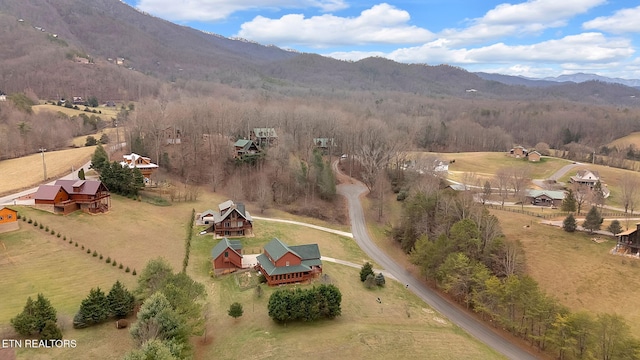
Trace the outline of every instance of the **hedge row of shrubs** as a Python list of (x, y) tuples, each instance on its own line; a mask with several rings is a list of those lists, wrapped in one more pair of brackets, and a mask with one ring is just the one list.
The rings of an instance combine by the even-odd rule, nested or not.
[[(48, 233), (62, 239), (63, 241), (67, 241), (66, 235), (62, 235), (61, 233), (49, 228), (49, 226), (45, 226), (44, 224), (40, 223), (36, 220), (32, 220), (31, 218), (27, 218), (18, 214), (17, 218), (23, 221), (33, 225), (34, 227), (38, 227)], [(91, 251), (91, 249), (79, 244), (76, 240), (75, 243), (70, 237), (68, 240), (69, 244), (73, 244), (75, 247), (79, 247), (83, 250), (86, 250), (86, 254), (90, 254), (94, 257), (98, 257), (101, 261), (104, 258), (102, 254), (97, 252), (96, 250)], [(137, 275), (136, 269), (131, 270), (129, 266), (125, 266), (121, 262), (119, 265), (115, 259), (112, 260), (111, 257), (107, 257), (105, 261), (107, 264), (111, 264), (113, 267), (118, 266), (119, 269), (123, 269), (127, 273), (131, 272), (132, 275)]]

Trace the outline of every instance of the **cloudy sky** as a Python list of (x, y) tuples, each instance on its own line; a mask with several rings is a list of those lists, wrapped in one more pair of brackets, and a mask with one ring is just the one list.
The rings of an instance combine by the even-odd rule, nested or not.
[(631, 79), (640, 79), (640, 57), (635, 50), (640, 44), (640, 6), (636, 0), (536, 0), (507, 2), (490, 0), (389, 0), (385, 2), (366, 0), (123, 0), (141, 11), (183, 25), (229, 37), (240, 37), (260, 43), (303, 52), (311, 52), (346, 60), (356, 60), (372, 56), (382, 56), (402, 63), (448, 64), (462, 67), (470, 71), (480, 71), (534, 77), (556, 76), (581, 72)]

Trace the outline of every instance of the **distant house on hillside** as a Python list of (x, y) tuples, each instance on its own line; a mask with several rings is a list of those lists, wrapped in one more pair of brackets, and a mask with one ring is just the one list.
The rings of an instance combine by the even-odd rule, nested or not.
[(254, 141), (258, 146), (263, 147), (274, 146), (277, 142), (278, 137), (274, 128), (253, 128), (250, 135), (250, 139)]
[(243, 237), (253, 235), (253, 220), (249, 212), (242, 203), (234, 203), (231, 199), (218, 205), (218, 211), (212, 211), (208, 210), (199, 216), (200, 221), (205, 224), (213, 224), (205, 231), (213, 232), (215, 237)]
[(0, 101), (5, 101), (7, 100), (7, 96), (6, 93), (5, 93), (2, 91), (0, 91)]
[(529, 162), (539, 162), (541, 159), (541, 154), (537, 151), (533, 150), (533, 151), (528, 152), (527, 157)]
[(163, 137), (165, 144), (169, 145), (180, 144), (181, 144), (182, 140), (181, 138), (182, 136), (182, 132), (180, 128), (178, 127), (173, 126), (169, 126), (163, 130), (161, 136)]
[(323, 154), (329, 154), (336, 146), (336, 142), (335, 144), (334, 138), (315, 138), (314, 137), (313, 142), (315, 148), (320, 150)]
[(261, 152), (257, 145), (253, 140), (243, 139), (238, 139), (234, 144), (234, 158), (241, 158), (247, 156), (257, 155)]
[(576, 175), (571, 177), (570, 180), (571, 183), (575, 183), (581, 185), (585, 185), (591, 188), (593, 188), (598, 181), (600, 181), (600, 177), (598, 171), (584, 170), (579, 170)]
[(633, 228), (615, 235), (617, 239), (617, 244), (615, 249), (617, 254), (632, 254), (637, 255), (640, 251), (640, 223), (638, 223), (635, 228)]
[(123, 161), (119, 164), (124, 167), (128, 167), (131, 169), (136, 168), (140, 170), (145, 179), (145, 183), (150, 183), (152, 174), (157, 170), (159, 166), (151, 162), (150, 158), (146, 157), (133, 153), (127, 155), (123, 155)]
[(527, 152), (528, 153), (527, 149), (522, 146), (515, 146), (514, 148), (510, 149), (509, 154), (509, 155), (517, 158), (521, 158), (527, 156)]
[(0, 233), (8, 232), (20, 229), (19, 228), (18, 215), (17, 211), (6, 207), (0, 206)]
[(264, 252), (257, 257), (258, 264), (256, 267), (265, 277), (269, 286), (293, 283), (298, 283), (308, 281), (322, 274), (322, 263), (319, 248), (317, 244), (312, 244), (293, 246), (288, 246), (278, 239), (274, 237), (268, 244), (264, 246)]
[(565, 197), (565, 191), (537, 190), (527, 190), (526, 197), (526, 201), (533, 205), (544, 206), (556, 207), (560, 207)]
[(80, 210), (90, 213), (96, 213), (107, 212), (110, 207), (110, 194), (107, 188), (102, 182), (95, 180), (58, 180), (52, 185), (41, 185), (36, 192), (34, 196), (35, 207), (42, 210), (48, 211), (53, 213), (66, 215), (75, 211)]
[(84, 101), (82, 97), (80, 96), (74, 96), (72, 101), (74, 105), (80, 105), (84, 104)]
[(211, 260), (213, 269), (216, 274), (233, 271), (237, 269), (241, 269), (243, 266), (242, 246), (239, 240), (230, 240), (225, 237), (215, 245), (211, 252)]

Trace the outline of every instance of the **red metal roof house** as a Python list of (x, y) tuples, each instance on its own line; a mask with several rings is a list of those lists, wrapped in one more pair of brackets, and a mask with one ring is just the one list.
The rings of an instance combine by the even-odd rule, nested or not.
[(94, 213), (107, 212), (110, 207), (110, 194), (106, 186), (99, 181), (93, 180), (58, 180), (52, 185), (41, 185), (38, 189), (34, 196), (35, 203), (35, 207), (47, 211), (55, 213), (60, 213), (65, 215), (78, 210), (90, 213)]

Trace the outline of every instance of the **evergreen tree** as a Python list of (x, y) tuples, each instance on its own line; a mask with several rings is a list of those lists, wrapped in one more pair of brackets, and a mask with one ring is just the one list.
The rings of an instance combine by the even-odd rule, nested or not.
[(151, 340), (146, 342), (142, 345), (140, 349), (136, 349), (129, 353), (124, 357), (124, 360), (178, 360), (178, 357), (173, 355), (170, 348), (166, 343), (159, 340)]
[(577, 203), (572, 189), (569, 189), (566, 196), (563, 200), (561, 206), (561, 210), (565, 212), (575, 212), (577, 208)]
[(237, 302), (235, 302), (230, 305), (230, 307), (228, 311), (228, 315), (236, 319), (244, 314), (243, 313), (243, 305)]
[(173, 274), (173, 269), (166, 259), (162, 258), (157, 258), (149, 261), (141, 272), (138, 278), (138, 286), (135, 292), (137, 296), (143, 299), (147, 298), (157, 291), (164, 287), (169, 279)]
[(574, 216), (571, 213), (564, 219), (563, 224), (563, 229), (567, 232), (575, 232), (577, 228), (577, 222)]
[(622, 227), (619, 221), (614, 219), (608, 227), (607, 230), (611, 232), (611, 233), (615, 235), (621, 232), (622, 232)]
[(12, 326), (19, 335), (28, 336), (36, 332), (35, 319), (35, 305), (31, 297), (29, 297), (22, 312), (10, 321)]
[(133, 312), (134, 304), (134, 297), (132, 293), (126, 289), (124, 285), (118, 281), (116, 281), (109, 292), (107, 296), (107, 301), (109, 312), (112, 315), (116, 317), (122, 318), (126, 317)]
[(369, 262), (366, 262), (362, 267), (360, 273), (360, 278), (361, 282), (367, 281), (366, 280), (369, 274), (370, 275), (375, 276), (372, 266), (373, 265)]
[(600, 229), (603, 219), (600, 215), (595, 206), (592, 206), (586, 216), (585, 220), (582, 225), (586, 229), (592, 233)]
[(161, 292), (157, 292), (152, 295), (143, 303), (137, 316), (137, 320), (133, 325), (130, 332), (136, 344), (140, 346), (148, 341), (155, 340), (159, 340), (166, 343), (171, 351), (172, 355), (181, 358), (187, 357), (189, 346), (188, 342), (189, 332), (182, 317), (174, 310), (165, 296)]
[(384, 286), (386, 282), (384, 275), (380, 272), (375, 277), (375, 282), (377, 286)]
[(44, 295), (39, 293), (35, 302), (29, 297), (24, 308), (22, 313), (11, 319), (11, 324), (18, 333), (25, 336), (33, 335), (35, 333), (42, 333), (47, 321), (51, 321), (55, 324), (57, 321), (57, 314), (50, 302)]
[(74, 317), (73, 324), (74, 328), (83, 328), (103, 322), (109, 317), (109, 308), (106, 295), (99, 287), (97, 288), (92, 288), (88, 296), (82, 302), (79, 311)]
[(97, 172), (101, 173), (105, 167), (109, 165), (109, 159), (108, 155), (106, 151), (99, 143), (95, 150), (91, 160), (92, 164), (91, 163), (91, 168), (95, 169)]
[(46, 340), (61, 340), (63, 336), (61, 330), (54, 321), (50, 320), (47, 320), (43, 329), (41, 333), (41, 339)]
[(94, 138), (96, 137), (91, 136), (87, 136), (85, 144), (85, 146), (93, 146), (98, 144), (98, 141)]

